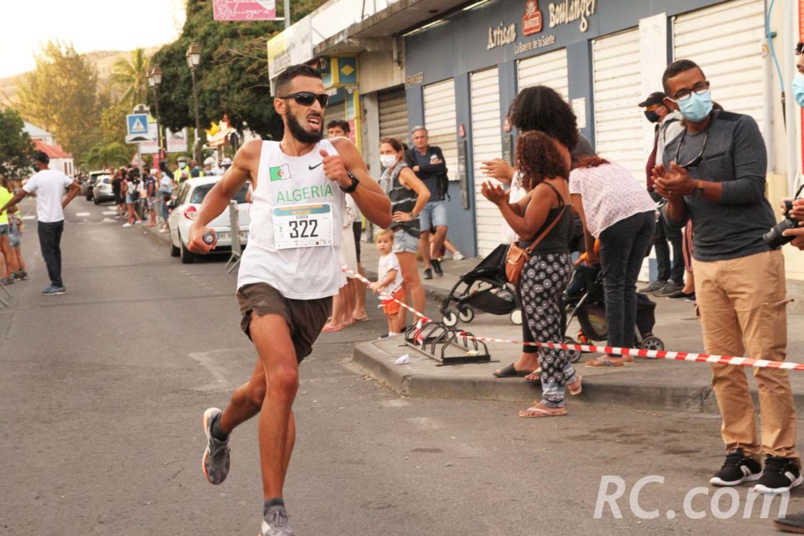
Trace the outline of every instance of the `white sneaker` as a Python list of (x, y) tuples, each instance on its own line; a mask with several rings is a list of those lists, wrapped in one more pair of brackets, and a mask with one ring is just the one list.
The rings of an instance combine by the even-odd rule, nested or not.
[(452, 256), (452, 260), (458, 261), (463, 260), (466, 258), (458, 251), (456, 251)]
[(124, 224), (123, 225), (124, 228), (129, 227), (133, 226), (132, 225), (132, 224), (128, 222)]
[(136, 222), (135, 220), (135, 225), (138, 225), (142, 223), (142, 221), (141, 220), (137, 220)]

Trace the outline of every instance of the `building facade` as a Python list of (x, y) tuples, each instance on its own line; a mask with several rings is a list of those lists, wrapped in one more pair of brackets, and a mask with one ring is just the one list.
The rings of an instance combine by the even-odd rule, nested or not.
[[(484, 256), (500, 243), (500, 213), (478, 193), (484, 178), (478, 167), (491, 158), (512, 158), (516, 136), (504, 122), (508, 106), (520, 88), (542, 84), (556, 89), (575, 109), (580, 129), (602, 156), (626, 166), (638, 181), (645, 182), (645, 164), (653, 142), (653, 125), (647, 122), (638, 104), (651, 92), (661, 91), (661, 76), (668, 63), (685, 57), (699, 63), (712, 85), (713, 99), (728, 110), (753, 115), (763, 133), (769, 156), (767, 195), (774, 206), (791, 193), (801, 169), (801, 120), (788, 121), (796, 144), (790, 144), (781, 99), (781, 82), (789, 89), (794, 65), (793, 46), (801, 34), (800, 0), (779, 1), (771, 13), (763, 0), (486, 0), (469, 2), (415, 0), (391, 3), (346, 27), (340, 26), (317, 40), (305, 61), (348, 55), (355, 59), (359, 104), (350, 108), (360, 126), (362, 149), (373, 175), (379, 175), (378, 141), (390, 131), (409, 142), (409, 129), (420, 124), (428, 128), (431, 143), (443, 149), (450, 175), (449, 238), (464, 254)], [(786, 248), (788, 277), (804, 280), (804, 255)], [(354, 0), (327, 3), (322, 10), (338, 5)], [(647, 277), (650, 264), (646, 263), (643, 277)], [(415, 19), (413, 12), (429, 14)]]

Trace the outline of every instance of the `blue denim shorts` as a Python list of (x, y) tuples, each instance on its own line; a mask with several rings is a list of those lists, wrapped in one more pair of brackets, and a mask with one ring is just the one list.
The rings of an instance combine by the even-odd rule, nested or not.
[(399, 229), (394, 232), (394, 238), (393, 253), (417, 253), (419, 243), (419, 239), (413, 236), (401, 229)]
[(424, 232), (429, 232), (434, 227), (447, 226), (447, 204), (445, 200), (428, 202), (419, 216), (420, 220), (420, 229)]
[(7, 235), (10, 233), (10, 228), (8, 224), (3, 224), (1, 225), (0, 226), (0, 236)]
[(9, 246), (13, 248), (17, 248), (21, 247), (21, 238), (19, 234), (9, 234)]

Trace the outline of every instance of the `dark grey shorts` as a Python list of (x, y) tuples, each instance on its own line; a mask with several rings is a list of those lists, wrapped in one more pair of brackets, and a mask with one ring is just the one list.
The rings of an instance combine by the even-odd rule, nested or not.
[(237, 292), (237, 296), (242, 317), (241, 322), (241, 328), (251, 340), (250, 327), (253, 316), (263, 316), (267, 314), (276, 314), (282, 316), (289, 327), (297, 358), (299, 363), (312, 352), (312, 347), (331, 313), (332, 305), (332, 297), (310, 300), (297, 300), (285, 298), (278, 290), (265, 283), (255, 283), (242, 286)]

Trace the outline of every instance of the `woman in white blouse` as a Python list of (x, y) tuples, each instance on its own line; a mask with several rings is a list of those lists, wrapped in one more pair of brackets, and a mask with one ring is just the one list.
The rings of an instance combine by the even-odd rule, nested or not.
[[(599, 262), (593, 246), (594, 238), (600, 239), (600, 251), (599, 258), (605, 291), (606, 317), (608, 328), (608, 347), (632, 348), (635, 340), (636, 310), (637, 306), (636, 283), (642, 263), (649, 250), (655, 226), (656, 208), (644, 185), (640, 185), (629, 171), (620, 165), (595, 156), (577, 158), (573, 163), (573, 170), (570, 175), (570, 190), (573, 206), (582, 218), (586, 240), (586, 250), (590, 265)], [(608, 356), (589, 361), (586, 366), (621, 366), (634, 358)]]

